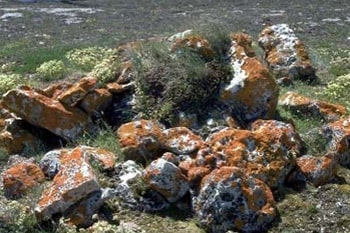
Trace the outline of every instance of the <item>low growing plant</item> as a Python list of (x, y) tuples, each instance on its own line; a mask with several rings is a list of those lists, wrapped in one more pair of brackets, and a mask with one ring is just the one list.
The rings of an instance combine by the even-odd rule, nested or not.
[(97, 65), (102, 61), (107, 58), (112, 56), (117, 52), (113, 49), (105, 47), (104, 47), (93, 46), (95, 47), (91, 47), (80, 49), (74, 49), (66, 53), (66, 57), (70, 63), (71, 63), (78, 68), (82, 69), (84, 71), (88, 72), (92, 70)]
[(325, 96), (327, 98), (332, 102), (337, 102), (341, 104), (344, 104), (347, 108), (349, 112), (350, 108), (350, 92), (349, 94), (350, 86), (350, 72), (349, 74), (340, 76), (333, 80), (329, 82), (324, 90), (324, 91), (320, 93)]
[(63, 61), (59, 60), (51, 60), (41, 64), (36, 70), (36, 73), (40, 80), (41, 79), (47, 81), (52, 81), (62, 79), (66, 71)]
[(0, 96), (1, 96), (9, 90), (15, 88), (23, 82), (23, 78), (21, 75), (17, 74), (0, 74)]

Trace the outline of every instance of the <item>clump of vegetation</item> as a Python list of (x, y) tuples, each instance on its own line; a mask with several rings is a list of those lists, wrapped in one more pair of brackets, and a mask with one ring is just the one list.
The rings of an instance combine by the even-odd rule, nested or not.
[(120, 69), (120, 63), (121, 65), (119, 58), (116, 56), (110, 56), (106, 58), (105, 58), (92, 69), (90, 74), (95, 77), (96, 77), (98, 81), (102, 84), (103, 84), (114, 81), (118, 72)]
[(343, 51), (343, 53), (334, 58), (330, 61), (330, 65), (329, 72), (334, 75), (336, 76), (340, 76), (348, 74), (350, 71), (350, 52), (348, 49), (347, 51)]
[(328, 83), (327, 86), (322, 93), (324, 95), (332, 101), (342, 104), (347, 107), (348, 111), (350, 110), (350, 96), (349, 92), (350, 88), (350, 73), (345, 75), (340, 76), (333, 80)]
[(115, 49), (111, 49), (106, 47), (102, 47), (94, 46), (95, 47), (91, 47), (80, 49), (74, 49), (66, 53), (66, 57), (69, 62), (76, 67), (83, 70), (84, 71), (88, 72), (92, 70), (96, 66), (101, 63), (101, 61), (112, 56), (116, 53)]
[(143, 46), (140, 53), (133, 58), (137, 73), (136, 79), (135, 104), (135, 110), (141, 113), (141, 117), (152, 119), (157, 119), (166, 124), (171, 125), (177, 121), (178, 112), (197, 113), (207, 107), (211, 101), (214, 101), (217, 96), (220, 84), (228, 77), (228, 68), (224, 65), (215, 61), (207, 62), (197, 53), (189, 48), (183, 47), (179, 48), (173, 53), (170, 52), (170, 45), (166, 42), (149, 42)]
[(36, 73), (39, 78), (46, 81), (51, 81), (58, 80), (64, 77), (65, 71), (66, 73), (65, 64), (60, 60), (51, 60), (41, 64), (36, 70)]
[(23, 84), (23, 80), (24, 81), (22, 76), (18, 74), (0, 74), (0, 96), (1, 96), (9, 90), (17, 87), (18, 85)]

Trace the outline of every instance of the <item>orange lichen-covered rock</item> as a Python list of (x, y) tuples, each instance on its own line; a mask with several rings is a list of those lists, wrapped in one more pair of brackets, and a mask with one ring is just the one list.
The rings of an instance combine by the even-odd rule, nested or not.
[(34, 148), (37, 144), (37, 138), (32, 134), (28, 131), (23, 128), (23, 121), (22, 120), (18, 120), (14, 118), (8, 118), (3, 121), (3, 127), (4, 127), (0, 132), (0, 147), (8, 153), (10, 154), (14, 154), (22, 152), (24, 148), (28, 148), (32, 147)]
[(45, 179), (44, 173), (42, 171), (39, 166), (33, 163), (25, 162), (20, 163), (16, 164), (3, 172), (2, 174), (3, 178), (3, 183), (5, 194), (8, 198), (13, 198), (18, 197), (24, 194), (26, 190), (35, 186), (44, 181)]
[(346, 114), (346, 108), (343, 106), (329, 103), (322, 101), (317, 100), (313, 100), (305, 96), (300, 95), (294, 92), (288, 92), (280, 97), (279, 104), (284, 108), (290, 110), (295, 113), (301, 115), (305, 115), (305, 117), (313, 116), (318, 117), (328, 122), (332, 122), (337, 120)]
[(86, 146), (79, 146), (89, 159), (89, 161), (95, 162), (97, 163), (100, 170), (111, 170), (114, 168), (116, 161), (116, 155), (113, 153), (109, 151), (102, 148), (98, 148)]
[(61, 83), (55, 84), (49, 86), (46, 88), (42, 90), (38, 90), (40, 91), (40, 94), (42, 94), (50, 98), (57, 99), (57, 97), (67, 90), (73, 86), (73, 84), (65, 82)]
[(87, 115), (79, 109), (69, 107), (69, 106), (64, 107), (60, 102), (47, 97), (39, 93), (28, 87), (23, 87), (25, 88), (8, 91), (3, 97), (3, 106), (26, 121), (32, 124), (46, 129), (57, 135), (69, 140), (74, 140), (86, 129), (89, 122)]
[(63, 151), (59, 158), (60, 164), (58, 173), (55, 175), (51, 185), (44, 190), (35, 208), (35, 212), (38, 219), (41, 220), (49, 219), (53, 214), (62, 213), (80, 200), (86, 197), (90, 194), (99, 190), (100, 190), (94, 170), (88, 162), (86, 155), (81, 148), (76, 148), (72, 150)]
[(150, 160), (161, 156), (162, 152), (160, 140), (162, 136), (162, 130), (163, 130), (159, 124), (153, 121), (147, 120), (140, 120), (127, 123), (120, 126), (117, 131), (120, 146), (123, 153), (126, 157), (128, 159), (145, 162), (145, 160)]
[(197, 34), (189, 33), (183, 33), (181, 34), (177, 34), (178, 36), (175, 35), (168, 38), (168, 42), (169, 41), (173, 42), (172, 48), (172, 52), (182, 48), (190, 48), (204, 58), (208, 60), (212, 60), (215, 54), (208, 41), (202, 36)]
[(177, 166), (170, 162), (164, 159), (160, 158), (153, 161), (150, 165), (145, 168), (143, 177), (146, 184), (152, 189), (160, 193), (168, 202), (172, 203), (177, 201), (183, 197), (189, 190), (189, 186), (185, 177)]
[(96, 191), (74, 205), (73, 208), (69, 208), (66, 212), (65, 210), (64, 216), (66, 220), (65, 222), (69, 225), (81, 227), (87, 227), (94, 223), (93, 216), (98, 210), (102, 205), (105, 200), (104, 199), (101, 191)]
[(96, 112), (103, 111), (112, 101), (112, 94), (106, 89), (95, 89), (87, 94), (81, 101), (82, 102), (78, 105), (89, 115), (91, 115)]
[(273, 117), (274, 115), (278, 99), (279, 89), (274, 79), (270, 74), (268, 69), (255, 57), (250, 56), (254, 54), (251, 45), (251, 37), (245, 34), (233, 34), (231, 47), (229, 51), (230, 63), (233, 71), (230, 83), (223, 87), (220, 94), (222, 101), (230, 107), (233, 117), (243, 121), (248, 122), (257, 119), (268, 119)]
[(322, 130), (326, 137), (329, 139), (328, 148), (330, 151), (335, 153), (338, 155), (339, 163), (340, 164), (345, 166), (349, 166), (350, 164), (350, 116), (346, 117), (346, 118), (330, 123), (322, 128)]
[(202, 180), (199, 195), (193, 198), (193, 205), (197, 216), (200, 222), (208, 231), (222, 233), (232, 230), (236, 230), (244, 232), (259, 232), (265, 230), (268, 224), (272, 222), (277, 215), (274, 198), (270, 188), (262, 181), (246, 175), (244, 171), (236, 167), (222, 167), (213, 171)]
[(338, 161), (335, 155), (329, 154), (321, 157), (310, 156), (308, 155), (297, 158), (296, 163), (297, 161), (297, 166), (300, 170), (302, 174), (304, 174), (309, 181), (316, 186), (324, 185), (334, 179), (337, 173)]
[(315, 74), (315, 69), (312, 65), (309, 57), (304, 45), (301, 41), (295, 34), (293, 30), (286, 24), (278, 24), (276, 25), (268, 26), (260, 33), (259, 38), (259, 43), (260, 47), (264, 49), (265, 53), (265, 57), (268, 64), (271, 70), (276, 74), (277, 78), (288, 76), (294, 79), (304, 79), (309, 81), (313, 81), (317, 78)]
[(176, 127), (168, 129), (167, 129), (162, 132), (162, 137), (161, 139), (162, 147), (168, 151), (170, 151), (177, 154), (189, 154), (193, 153), (198, 150), (203, 146), (204, 142), (202, 138), (200, 136), (196, 135), (191, 131), (187, 128), (183, 127)]
[(270, 187), (275, 188), (283, 184), (285, 179), (288, 174), (295, 166), (295, 158), (299, 155), (301, 147), (301, 140), (299, 136), (295, 131), (294, 127), (285, 123), (272, 120), (258, 120), (252, 124), (252, 131), (227, 128), (208, 136), (207, 143), (211, 148), (215, 157), (216, 166), (219, 167), (223, 165), (240, 167), (249, 175), (259, 179), (267, 183)]
[(96, 88), (96, 84), (97, 82), (96, 78), (90, 77), (86, 77), (81, 79), (68, 89), (59, 95), (56, 99), (66, 106), (74, 106), (86, 96), (89, 91), (91, 91)]
[(29, 146), (34, 144), (35, 140), (34, 136), (27, 131), (22, 129), (21, 125), (22, 121), (17, 119), (15, 115), (10, 113), (8, 110), (4, 109), (2, 105), (2, 101), (0, 99), (0, 148), (5, 151), (9, 154), (14, 154), (19, 153), (23, 150), (25, 146)]

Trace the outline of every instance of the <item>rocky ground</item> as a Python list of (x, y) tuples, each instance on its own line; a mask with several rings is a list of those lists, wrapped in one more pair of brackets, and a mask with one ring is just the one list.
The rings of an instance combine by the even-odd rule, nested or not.
[[(299, 0), (286, 2), (274, 1), (153, 1), (145, 1), (139, 2), (104, 0), (100, 1), (76, 1), (62, 2), (38, 1), (30, 3), (26, 2), (0, 0), (0, 64), (10, 60), (16, 61), (19, 66), (23, 65), (21, 58), (23, 54), (39, 48), (50, 48), (56, 46), (109, 45), (116, 46), (123, 42), (152, 37), (167, 36), (190, 28), (205, 27), (209, 25), (219, 25), (228, 28), (232, 31), (244, 31), (256, 38), (258, 34), (265, 25), (279, 23), (288, 23), (298, 36), (305, 44), (318, 71), (318, 76), (323, 84), (333, 77), (328, 71), (329, 61), (343, 51), (350, 51), (350, 6), (346, 0), (340, 1), (303, 1)], [(350, 173), (348, 168), (340, 167), (336, 178), (328, 184), (318, 187), (309, 184), (299, 189), (294, 186), (285, 186), (274, 193), (277, 203), (279, 218), (268, 228), (268, 232), (350, 232)], [(155, 215), (121, 208), (116, 210), (116, 222), (120, 223), (133, 232), (202, 232), (193, 219), (191, 214), (184, 214), (176, 208)]]

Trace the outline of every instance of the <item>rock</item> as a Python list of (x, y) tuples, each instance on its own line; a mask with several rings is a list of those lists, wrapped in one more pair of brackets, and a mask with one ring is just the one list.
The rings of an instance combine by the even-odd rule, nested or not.
[(263, 181), (248, 176), (240, 169), (236, 167), (222, 167), (213, 171), (203, 179), (199, 195), (193, 198), (193, 205), (200, 223), (210, 232), (226, 232), (230, 230), (236, 230), (244, 232), (259, 232), (265, 230), (268, 224), (274, 220), (277, 214), (274, 199), (270, 189)]
[(35, 208), (35, 213), (38, 221), (50, 219), (53, 214), (65, 212), (70, 207), (90, 194), (100, 190), (94, 170), (88, 162), (86, 155), (82, 149), (78, 147), (72, 150), (65, 150), (61, 151), (60, 160), (60, 167), (51, 184), (43, 192)]
[(73, 84), (65, 82), (61, 82), (63, 83), (53, 84), (42, 90), (35, 90), (37, 91), (41, 94), (42, 94), (49, 98), (56, 99), (57, 101), (57, 97), (67, 90), (73, 86)]
[(106, 109), (112, 101), (112, 94), (106, 89), (96, 89), (86, 94), (86, 96), (80, 101), (82, 102), (78, 105), (89, 115), (93, 115), (94, 113), (102, 111)]
[(51, 179), (53, 179), (58, 172), (59, 172), (61, 164), (60, 158), (62, 154), (64, 154), (68, 153), (68, 150), (66, 149), (60, 149), (56, 150), (53, 150), (48, 152), (41, 158), (40, 163), (39, 165), (45, 175)]
[(157, 192), (149, 188), (149, 187), (145, 182), (143, 178), (143, 169), (137, 164), (131, 160), (116, 165), (115, 169), (115, 173), (114, 177), (116, 182), (116, 186), (113, 191), (116, 196), (121, 200), (120, 203), (123, 207), (145, 211), (153, 212), (163, 210), (169, 207), (169, 203)]
[(180, 51), (181, 53), (181, 48), (190, 48), (201, 56), (208, 61), (213, 59), (215, 54), (208, 41), (203, 37), (201, 35), (183, 32), (182, 34), (178, 34), (178, 36), (175, 35), (168, 38), (168, 42), (169, 41), (173, 42), (172, 48), (172, 51)]
[(108, 83), (106, 87), (109, 92), (113, 94), (117, 94), (125, 92), (133, 89), (135, 85), (135, 83), (134, 82), (130, 82), (126, 84), (120, 84), (116, 82), (111, 82), (113, 83)]
[(89, 158), (90, 164), (97, 164), (98, 167), (100, 171), (108, 171), (113, 170), (116, 162), (116, 155), (113, 153), (109, 151), (102, 148), (97, 148), (86, 146), (80, 146), (80, 147), (85, 155), (86, 153), (87, 158)]
[(279, 91), (278, 86), (266, 67), (255, 57), (251, 57), (254, 53), (251, 46), (252, 41), (249, 35), (243, 34), (233, 34), (231, 47), (229, 53), (230, 64), (233, 70), (233, 74), (229, 84), (225, 86), (221, 91), (221, 100), (230, 107), (232, 113), (232, 117), (245, 122), (249, 122), (258, 119), (268, 119), (274, 116), (278, 98)]
[(15, 118), (10, 118), (6, 119), (3, 119), (2, 123), (3, 127), (0, 126), (2, 129), (0, 132), (0, 148), (1, 148), (7, 152), (5, 153), (11, 154), (15, 154), (20, 153), (26, 148), (35, 148), (37, 144), (37, 138), (32, 134), (28, 131), (23, 128), (23, 124), (24, 122)]
[(293, 80), (298, 79), (306, 80), (310, 82), (315, 81), (317, 78), (315, 74), (315, 69), (312, 65), (309, 57), (304, 45), (301, 40), (297, 37), (292, 29), (286, 24), (278, 24), (266, 27), (259, 35), (259, 45), (265, 52), (265, 58), (270, 68), (277, 78), (288, 76)]
[(304, 174), (311, 183), (316, 186), (324, 185), (334, 179), (337, 173), (338, 162), (337, 157), (331, 154), (325, 155), (327, 156), (318, 157), (307, 155), (297, 158), (296, 163), (297, 161), (297, 166), (300, 170), (302, 174)]
[(168, 151), (172, 152), (176, 154), (191, 154), (197, 151), (203, 146), (204, 142), (202, 138), (200, 136), (196, 135), (191, 131), (187, 128), (183, 127), (175, 127), (164, 130), (162, 133), (161, 141), (162, 145), (162, 147)]
[(323, 133), (327, 137), (329, 141), (328, 146), (329, 151), (336, 153), (338, 155), (339, 163), (340, 164), (344, 166), (349, 166), (350, 164), (350, 117), (348, 116), (343, 119), (330, 123), (323, 127), (322, 128)]
[(185, 177), (182, 173), (180, 169), (172, 163), (160, 158), (155, 160), (149, 165), (145, 168), (143, 176), (146, 184), (152, 189), (160, 193), (168, 202), (173, 203), (179, 200), (189, 191), (189, 187)]
[(239, 167), (249, 175), (259, 179), (265, 182), (272, 188), (276, 188), (282, 185), (287, 175), (295, 167), (295, 158), (299, 155), (301, 148), (301, 140), (299, 136), (292, 125), (273, 120), (258, 120), (251, 125), (252, 131), (226, 128), (211, 135), (205, 140), (213, 152), (215, 158), (205, 157), (209, 161), (203, 163), (215, 163), (217, 168), (225, 165)]
[(159, 124), (153, 121), (147, 120), (139, 120), (137, 121), (130, 122), (122, 125), (118, 128), (117, 133), (119, 139), (119, 143), (122, 151), (128, 160), (129, 159), (141, 162), (145, 162), (161, 156), (162, 152), (160, 140), (162, 136), (162, 130), (163, 130)]
[(86, 77), (79, 80), (79, 81), (75, 83), (69, 88), (58, 96), (57, 97), (56, 99), (66, 106), (70, 106), (73, 107), (87, 95), (87, 93), (95, 89), (97, 81), (96, 78), (90, 77)]
[(89, 121), (87, 115), (79, 109), (69, 107), (69, 106), (64, 107), (60, 102), (47, 97), (36, 92), (32, 89), (28, 87), (23, 87), (25, 88), (8, 91), (3, 97), (3, 106), (23, 119), (31, 124), (44, 128), (61, 137), (69, 141), (74, 140), (85, 130), (87, 130)]
[(36, 186), (45, 180), (45, 177), (39, 166), (33, 163), (25, 162), (17, 163), (2, 173), (3, 179), (3, 184), (6, 198), (14, 198), (22, 196), (27, 190), (31, 188)]
[(105, 200), (103, 199), (101, 191), (97, 191), (90, 194), (85, 198), (65, 211), (64, 216), (67, 220), (66, 219), (67, 224), (72, 225), (79, 227), (87, 227), (93, 224), (93, 216), (98, 210), (102, 205)]
[[(96, 148), (82, 145), (75, 148), (76, 149), (80, 149), (83, 154), (83, 157), (86, 158), (89, 163), (96, 166), (101, 171), (109, 171), (113, 169), (116, 161), (116, 155), (111, 152), (101, 148)], [(64, 156), (68, 153), (70, 153), (68, 149), (62, 149), (49, 151), (43, 156), (40, 162), (40, 166), (45, 175), (51, 179), (55, 177), (55, 175), (59, 172), (61, 165), (61, 160), (62, 156)]]
[(322, 101), (317, 100), (313, 100), (305, 96), (300, 95), (294, 92), (288, 92), (281, 97), (280, 98), (279, 103), (282, 107), (291, 111), (296, 114), (303, 115), (306, 117), (313, 116), (318, 117), (327, 122), (332, 122), (338, 120), (346, 114), (346, 108), (343, 106), (329, 103)]

